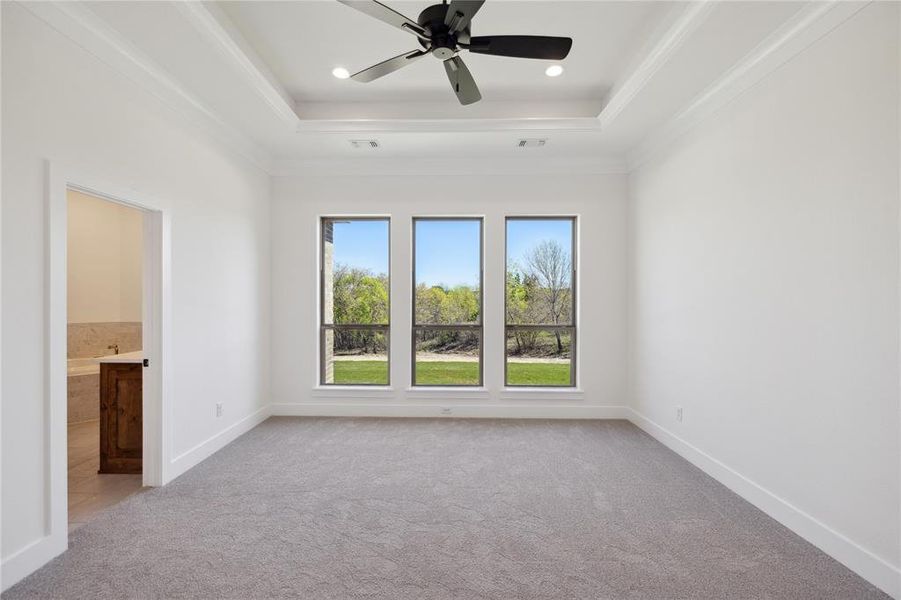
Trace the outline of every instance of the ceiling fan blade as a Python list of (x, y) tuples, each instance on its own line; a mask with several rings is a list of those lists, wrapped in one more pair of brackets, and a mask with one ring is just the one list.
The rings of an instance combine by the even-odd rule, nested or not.
[(445, 19), (445, 23), (452, 34), (467, 29), (470, 23), (472, 18), (484, 4), (485, 0), (452, 0), (448, 8)]
[(482, 36), (472, 37), (467, 49), (472, 52), (483, 54), (534, 59), (561, 60), (567, 57), (572, 45), (572, 39), (565, 37), (527, 36)]
[(356, 73), (350, 77), (356, 81), (363, 82), (369, 82), (398, 70), (403, 67), (414, 62), (429, 53), (423, 50), (410, 51), (384, 61)]
[(412, 33), (422, 37), (426, 36), (425, 32), (419, 24), (387, 6), (375, 0), (338, 0), (339, 2), (395, 27)]
[(463, 61), (458, 55), (444, 61), (444, 66), (450, 82), (459, 100), (462, 105), (468, 105), (477, 102), (481, 99), (481, 94), (470, 72)]

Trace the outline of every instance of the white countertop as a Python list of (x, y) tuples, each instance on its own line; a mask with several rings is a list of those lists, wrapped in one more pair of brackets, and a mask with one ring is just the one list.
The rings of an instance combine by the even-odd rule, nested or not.
[(140, 363), (144, 360), (144, 355), (143, 351), (133, 351), (135, 352), (130, 352), (118, 354), (99, 357), (96, 359), (98, 363)]

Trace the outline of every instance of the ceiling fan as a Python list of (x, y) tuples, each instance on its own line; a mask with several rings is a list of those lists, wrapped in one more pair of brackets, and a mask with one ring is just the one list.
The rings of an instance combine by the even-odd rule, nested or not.
[(572, 38), (524, 35), (470, 36), (470, 22), (486, 0), (454, 0), (430, 6), (420, 14), (416, 22), (375, 0), (338, 0), (342, 3), (368, 15), (416, 36), (422, 48), (401, 54), (353, 74), (351, 78), (360, 82), (369, 82), (393, 72), (429, 54), (443, 61), (447, 75), (460, 103), (464, 105), (475, 103), (482, 98), (474, 79), (459, 54), (463, 50), (476, 53), (511, 57), (552, 60), (563, 60), (568, 54), (572, 45)]

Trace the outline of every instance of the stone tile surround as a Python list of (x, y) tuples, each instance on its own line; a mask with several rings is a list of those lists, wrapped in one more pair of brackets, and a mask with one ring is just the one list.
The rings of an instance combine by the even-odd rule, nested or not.
[(99, 419), (100, 377), (98, 372), (80, 375), (70, 375), (67, 379), (67, 422), (71, 424)]
[(120, 353), (142, 350), (142, 322), (96, 322), (94, 323), (68, 323), (68, 358), (84, 358), (108, 355), (114, 352), (107, 347), (118, 343)]
[[(114, 353), (108, 347), (117, 343), (120, 353), (142, 350), (142, 322), (96, 322), (94, 323), (68, 323), (67, 358), (87, 358), (108, 355)], [(71, 424), (99, 419), (99, 372), (76, 375), (70, 375), (67, 379), (67, 422)]]

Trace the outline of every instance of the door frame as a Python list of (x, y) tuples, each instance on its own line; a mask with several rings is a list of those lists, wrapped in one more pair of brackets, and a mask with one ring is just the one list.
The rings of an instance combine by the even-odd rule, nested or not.
[(169, 386), (171, 367), (171, 216), (166, 205), (157, 199), (124, 185), (97, 177), (80, 169), (54, 161), (46, 161), (45, 263), (45, 442), (45, 533), (62, 552), (68, 545), (67, 428), (67, 284), (68, 190), (75, 190), (109, 201), (141, 210), (144, 214), (142, 341), (149, 366), (144, 369), (143, 402), (143, 486), (159, 486), (168, 482), (171, 451), (171, 393)]

